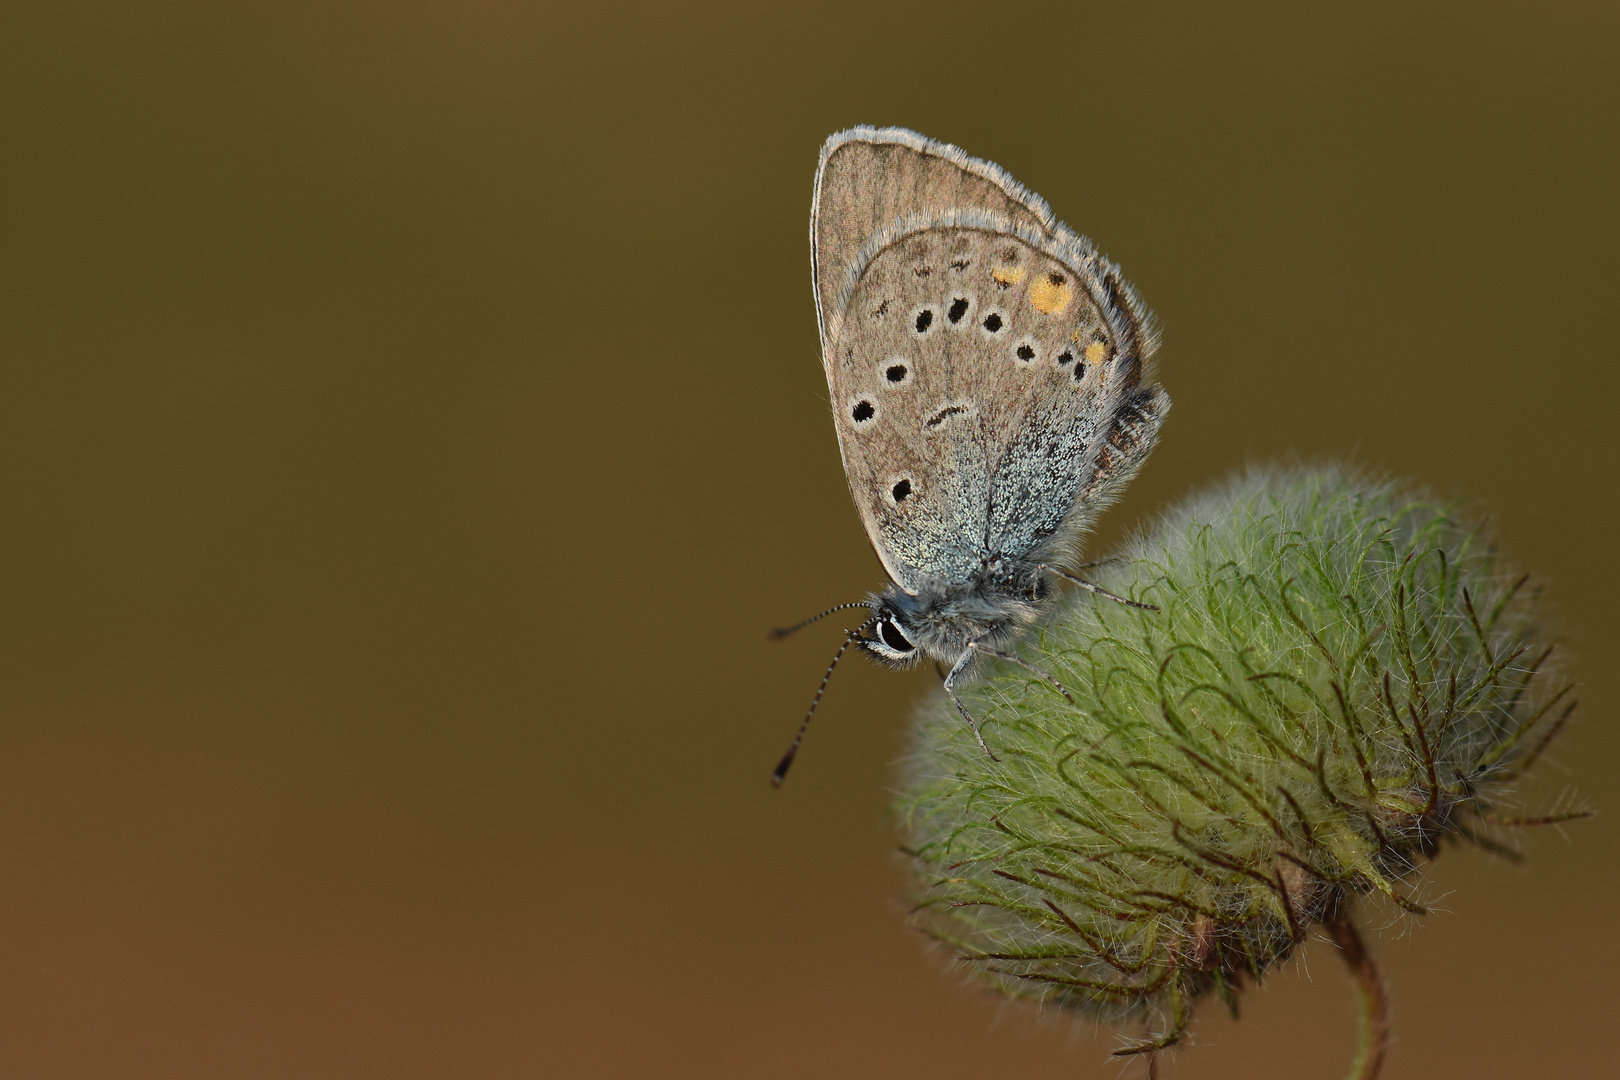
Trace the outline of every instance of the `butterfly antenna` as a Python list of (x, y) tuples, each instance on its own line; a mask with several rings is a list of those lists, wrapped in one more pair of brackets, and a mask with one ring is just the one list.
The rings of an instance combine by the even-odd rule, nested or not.
[(866, 606), (866, 601), (857, 601), (834, 606), (793, 626), (785, 628), (774, 628), (767, 633), (770, 640), (780, 640), (817, 621), (831, 614), (851, 608)]
[(808, 727), (833, 673), (841, 658), (860, 633), (872, 625), (876, 619), (865, 622), (856, 631), (846, 631), (846, 638), (834, 655), (827, 669), (823, 679), (790, 746), (773, 772), (771, 780), (773, 787), (780, 787), (797, 754)]

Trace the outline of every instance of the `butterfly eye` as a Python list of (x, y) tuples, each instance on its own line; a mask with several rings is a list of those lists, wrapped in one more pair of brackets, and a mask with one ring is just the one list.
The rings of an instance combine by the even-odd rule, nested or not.
[(912, 651), (917, 647), (907, 639), (892, 619), (884, 618), (878, 625), (878, 632), (884, 643), (897, 652), (907, 653)]

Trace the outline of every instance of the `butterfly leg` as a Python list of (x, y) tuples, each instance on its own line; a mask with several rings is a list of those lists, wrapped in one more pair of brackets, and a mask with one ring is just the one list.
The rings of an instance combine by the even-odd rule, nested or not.
[(969, 642), (968, 649), (1008, 661), (1024, 668), (1047, 682), (1072, 705), (1076, 703), (1067, 690), (1056, 678), (1014, 654), (988, 647), (975, 642)]
[(1106, 597), (1123, 605), (1144, 610), (1159, 611), (1157, 606), (1127, 599), (1064, 570), (1048, 564), (1039, 564), (1039, 569), (1063, 578), (1088, 590), (1095, 594)]
[(984, 752), (994, 761), (999, 761), (986, 743), (975, 720), (954, 692), (954, 683), (957, 678), (968, 667), (976, 652), (970, 642), (969, 648), (965, 650), (944, 680), (943, 687), (956, 709), (968, 724)]

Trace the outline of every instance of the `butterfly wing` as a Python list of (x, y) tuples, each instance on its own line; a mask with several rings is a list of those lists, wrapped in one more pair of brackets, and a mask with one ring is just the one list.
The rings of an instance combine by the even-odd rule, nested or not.
[(818, 320), (824, 350), (834, 329), (848, 273), (862, 249), (875, 234), (899, 220), (931, 216), (949, 210), (975, 210), (996, 215), (1037, 232), (1050, 233), (1059, 226), (1046, 203), (992, 163), (971, 157), (956, 147), (934, 141), (904, 128), (857, 127), (831, 136), (824, 145), (817, 171), (811, 222), (811, 237)]
[[(834, 297), (823, 321), (824, 354), (845, 468), (864, 524), (891, 578), (910, 592), (928, 580), (967, 581), (997, 558), (1066, 557), (1076, 537), (1147, 455), (1169, 400), (1160, 390), (1139, 385), (1153, 342), (1141, 305), (1113, 268), (998, 169), (905, 133), (926, 146), (835, 137), (824, 154), (816, 214), (818, 303)], [(848, 251), (848, 236), (892, 210), (900, 212), (865, 236), (833, 291), (824, 272), (828, 253)], [(970, 206), (928, 207), (913, 199), (916, 192), (965, 194)], [(857, 180), (864, 176), (877, 187), (881, 210), (863, 209)], [(899, 179), (881, 175), (882, 160), (901, 170)], [(1013, 204), (1017, 217), (984, 207)], [(839, 171), (829, 184), (827, 163)]]

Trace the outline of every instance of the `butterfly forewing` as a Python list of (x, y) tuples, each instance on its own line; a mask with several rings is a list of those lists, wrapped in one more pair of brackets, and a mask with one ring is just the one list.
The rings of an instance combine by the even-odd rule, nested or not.
[(992, 163), (969, 157), (957, 148), (932, 141), (903, 128), (856, 128), (831, 137), (824, 148), (817, 174), (811, 225), (811, 235), (818, 316), (824, 348), (834, 331), (846, 274), (869, 239), (894, 222), (915, 215), (931, 216), (943, 211), (977, 211), (995, 215), (1024, 228), (1049, 235), (1057, 226), (1048, 205)]

